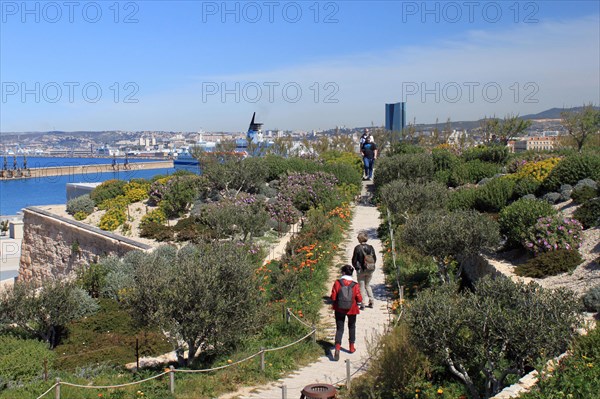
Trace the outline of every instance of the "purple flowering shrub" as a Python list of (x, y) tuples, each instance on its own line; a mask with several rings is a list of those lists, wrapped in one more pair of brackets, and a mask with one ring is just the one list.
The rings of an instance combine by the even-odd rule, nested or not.
[(294, 224), (298, 220), (301, 215), (300, 211), (295, 208), (291, 200), (280, 195), (277, 195), (272, 201), (268, 203), (267, 207), (270, 217), (276, 221), (280, 224), (285, 225), (290, 225)]
[(576, 250), (580, 247), (582, 240), (582, 233), (583, 227), (579, 221), (575, 219), (557, 216), (540, 217), (536, 224), (529, 230), (524, 239), (523, 244), (526, 249), (536, 254), (553, 251), (560, 249), (572, 250)]
[(340, 201), (340, 197), (336, 187), (338, 180), (334, 175), (323, 172), (318, 172), (314, 173), (292, 173), (282, 180), (280, 186), (280, 195), (283, 199), (291, 201), (295, 208), (304, 213), (310, 209), (315, 208), (321, 205), (329, 209), (333, 209)]

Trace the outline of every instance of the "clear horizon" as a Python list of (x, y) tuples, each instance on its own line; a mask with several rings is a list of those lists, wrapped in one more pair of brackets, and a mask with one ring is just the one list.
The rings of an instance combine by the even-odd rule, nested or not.
[(573, 107), (600, 102), (600, 1), (514, 2), (419, 2), (403, 1), (239, 2), (203, 1), (39, 2), (1, 1), (0, 6), (0, 132), (91, 131), (244, 131), (253, 112), (266, 129), (312, 130), (384, 124), (384, 103), (407, 101), (407, 120), (418, 124), (451, 121), (470, 121), (493, 115), (534, 114), (554, 107)]

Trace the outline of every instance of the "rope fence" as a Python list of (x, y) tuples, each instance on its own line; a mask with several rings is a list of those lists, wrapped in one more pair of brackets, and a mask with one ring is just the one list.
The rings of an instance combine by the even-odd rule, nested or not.
[(61, 395), (60, 390), (61, 386), (67, 386), (85, 389), (114, 389), (123, 388), (144, 383), (164, 376), (169, 374), (169, 385), (171, 394), (175, 392), (175, 373), (203, 373), (220, 370), (238, 365), (256, 357), (261, 355), (261, 371), (265, 370), (264, 354), (268, 352), (272, 352), (288, 348), (297, 344), (312, 336), (315, 342), (317, 327), (309, 325), (300, 319), (288, 308), (285, 309), (286, 320), (289, 322), (290, 314), (303, 325), (311, 329), (309, 333), (298, 339), (288, 344), (279, 347), (271, 348), (262, 348), (260, 351), (245, 358), (225, 365), (207, 369), (193, 370), (176, 369), (172, 366), (167, 370), (161, 373), (142, 380), (122, 384), (97, 386), (93, 385), (83, 385), (62, 381), (57, 377), (56, 383), (36, 399), (41, 399), (53, 391), (55, 399), (60, 399)]

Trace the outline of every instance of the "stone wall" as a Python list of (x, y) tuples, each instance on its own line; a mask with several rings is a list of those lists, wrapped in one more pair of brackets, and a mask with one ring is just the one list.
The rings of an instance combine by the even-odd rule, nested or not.
[(147, 251), (153, 248), (145, 244), (72, 220), (59, 216), (35, 207), (30, 207), (23, 210), (24, 235), (21, 247), (21, 254), (19, 274), (18, 280), (37, 283), (47, 278), (57, 279), (72, 276), (78, 269), (95, 261), (100, 257), (108, 255), (114, 255), (121, 256), (132, 250), (140, 250)]

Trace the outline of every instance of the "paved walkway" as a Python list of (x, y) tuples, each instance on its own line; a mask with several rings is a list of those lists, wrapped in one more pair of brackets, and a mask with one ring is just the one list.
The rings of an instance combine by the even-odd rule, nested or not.
[[(382, 247), (381, 242), (377, 237), (377, 228), (380, 222), (378, 209), (372, 205), (358, 204), (354, 209), (354, 214), (347, 238), (343, 245), (343, 258), (338, 259), (339, 263), (350, 263), (354, 247), (358, 244), (357, 236), (360, 231), (366, 231), (369, 237), (368, 243), (374, 246), (378, 254), (377, 267), (371, 283), (376, 299), (375, 308), (371, 309), (367, 308), (358, 315), (357, 322), (356, 352), (352, 354), (342, 350), (339, 362), (333, 361), (333, 348), (332, 348), (317, 361), (296, 371), (290, 375), (266, 386), (249, 388), (237, 392), (221, 396), (221, 398), (261, 399), (284, 399), (282, 387), (285, 384), (287, 391), (287, 398), (299, 398), (301, 391), (306, 385), (317, 383), (325, 383), (334, 385), (345, 384), (347, 372), (346, 367), (346, 360), (350, 359), (350, 371), (352, 375), (363, 372), (365, 363), (368, 358), (367, 348), (374, 336), (383, 333), (389, 321), (386, 292), (382, 267)], [(323, 322), (319, 327), (318, 338), (330, 342), (333, 347), (335, 330), (335, 322), (333, 312), (330, 306), (324, 305), (322, 311)], [(327, 285), (327, 291), (324, 295), (329, 295), (334, 280), (340, 276), (339, 268), (336, 262), (330, 273), (330, 280)], [(347, 350), (348, 331), (346, 326), (342, 347)], [(367, 185), (363, 183), (363, 199), (367, 194)]]

